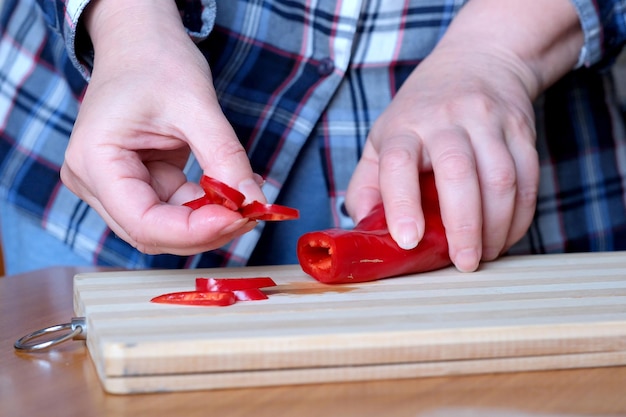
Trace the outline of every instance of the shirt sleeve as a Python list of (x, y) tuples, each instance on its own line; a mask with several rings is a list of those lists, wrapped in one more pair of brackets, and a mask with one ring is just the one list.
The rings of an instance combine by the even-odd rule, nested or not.
[[(83, 12), (91, 0), (37, 0), (44, 13), (47, 22), (50, 27), (63, 37), (70, 61), (78, 69), (85, 79), (89, 79), (93, 64), (93, 48), (89, 36), (82, 26), (81, 17)], [(216, 0), (175, 0), (180, 13), (182, 20), (190, 36), (194, 41), (198, 42), (206, 38), (213, 28), (216, 12)]]
[(581, 50), (576, 67), (589, 66), (605, 61), (613, 60), (619, 53), (626, 40), (626, 0), (572, 0), (578, 14), (584, 35), (584, 44)]

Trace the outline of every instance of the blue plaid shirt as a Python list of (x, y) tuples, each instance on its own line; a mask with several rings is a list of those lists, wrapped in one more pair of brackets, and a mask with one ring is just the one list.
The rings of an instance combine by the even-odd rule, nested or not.
[[(278, 0), (264, 2), (224, 1), (216, 6), (214, 0), (177, 1), (186, 28), (210, 62), (221, 105), (249, 154), (253, 169), (267, 179), (264, 189), (269, 201), (288, 202), (311, 213), (285, 231), (278, 226), (262, 226), (217, 250), (189, 257), (141, 254), (113, 234), (98, 214), (63, 186), (58, 178), (64, 152), (90, 72), (91, 54), (89, 40), (79, 24), (83, 7), (89, 2), (82, 0), (4, 0), (0, 17), (0, 195), (42, 223), (42, 227), (94, 263), (129, 268), (174, 268), (241, 265), (267, 261), (254, 247), (272, 245), (272, 250), (295, 251), (295, 238), (304, 231), (329, 226), (352, 227), (352, 223), (342, 208), (348, 181), (360, 155), (369, 129), (414, 67), (430, 53), (466, 0), (318, 1), (313, 9), (302, 2)], [(626, 39), (626, 1), (574, 0), (586, 38), (577, 68), (548, 90), (536, 103), (541, 178), (536, 215), (528, 234), (510, 252), (515, 253), (538, 253), (626, 249), (626, 134), (607, 69)], [(187, 165), (189, 179), (198, 179), (201, 171), (193, 160)]]

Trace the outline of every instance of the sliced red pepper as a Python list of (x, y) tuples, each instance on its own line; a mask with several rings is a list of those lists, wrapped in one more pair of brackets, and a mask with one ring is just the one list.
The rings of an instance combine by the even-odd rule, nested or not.
[(232, 210), (238, 210), (242, 205), (245, 199), (244, 194), (224, 183), (216, 179), (203, 175), (200, 180), (200, 185), (206, 193), (205, 197), (214, 204), (220, 204)]
[(165, 294), (152, 298), (151, 302), (157, 303), (185, 305), (210, 306), (226, 306), (234, 304), (237, 300), (236, 296), (233, 292), (227, 291), (211, 291), (207, 292), (193, 291), (186, 291), (184, 292), (177, 292)]
[(256, 301), (261, 300), (268, 299), (268, 297), (264, 292), (257, 288), (249, 288), (247, 289), (235, 290), (231, 292), (233, 292), (238, 301)]
[(240, 212), (242, 216), (253, 220), (272, 221), (278, 221), (298, 219), (299, 217), (299, 212), (297, 209), (277, 204), (264, 204), (258, 201), (254, 201), (240, 208)]
[(195, 210), (203, 206), (208, 204), (212, 204), (211, 200), (205, 195), (203, 195), (203, 196), (191, 201), (187, 202), (182, 205), (184, 205), (191, 208)]
[(191, 291), (177, 292), (165, 294), (155, 297), (151, 301), (157, 303), (185, 305), (222, 306), (227, 306), (239, 301), (250, 301), (267, 299), (267, 296), (260, 288), (276, 286), (276, 283), (269, 277), (237, 278), (206, 278), (200, 277), (196, 279), (196, 291)]
[(183, 204), (195, 210), (198, 208), (208, 204), (218, 204), (234, 211), (238, 210), (243, 204), (245, 197), (241, 192), (216, 179), (203, 175), (200, 180), (200, 185), (206, 194), (203, 196)]
[(253, 289), (276, 286), (276, 283), (269, 277), (237, 278), (208, 278), (200, 277), (195, 279), (196, 291), (233, 291)]
[(200, 180), (200, 184), (206, 194), (194, 200), (182, 204), (194, 210), (208, 204), (218, 204), (234, 211), (239, 211), (242, 216), (252, 220), (275, 221), (290, 220), (299, 218), (299, 212), (297, 209), (277, 204), (265, 204), (258, 201), (254, 201), (244, 206), (245, 196), (237, 190), (213, 178), (203, 175)]
[(382, 203), (377, 206), (351, 230), (331, 229), (307, 233), (301, 236), (297, 245), (297, 256), (303, 271), (321, 282), (330, 284), (364, 282), (413, 273), (424, 272), (441, 268), (451, 264), (445, 232), (441, 217), (436, 187), (433, 174), (421, 174), (421, 187), (422, 204), (426, 223), (424, 236), (416, 248), (409, 250), (401, 249), (390, 235), (385, 219), (384, 209)]

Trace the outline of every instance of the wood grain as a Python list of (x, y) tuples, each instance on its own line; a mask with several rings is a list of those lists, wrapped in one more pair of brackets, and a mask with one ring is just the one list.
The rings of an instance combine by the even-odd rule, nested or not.
[[(427, 376), (626, 365), (626, 258), (622, 252), (590, 255), (552, 255), (506, 258), (485, 265), (475, 274), (462, 274), (451, 268), (430, 273), (352, 285), (330, 286), (317, 283), (294, 266), (185, 271), (145, 271), (80, 274), (74, 279), (75, 312), (88, 318), (89, 334), (87, 344), (103, 384), (109, 392), (122, 393), (185, 390), (367, 380)], [(239, 303), (225, 308), (174, 306), (151, 304), (148, 299), (165, 292), (191, 290), (197, 276), (235, 277), (270, 276), (279, 284), (268, 291), (269, 300)]]

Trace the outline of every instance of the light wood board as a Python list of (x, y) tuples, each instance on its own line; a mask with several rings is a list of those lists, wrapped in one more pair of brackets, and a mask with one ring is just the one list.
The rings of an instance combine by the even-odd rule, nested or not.
[[(84, 273), (74, 278), (74, 303), (76, 315), (88, 317), (87, 345), (105, 390), (115, 393), (155, 392), (432, 376), (622, 365), (626, 364), (626, 252), (508, 257), (483, 265), (477, 273), (458, 273), (454, 268), (367, 283), (329, 286), (319, 283), (304, 274), (298, 266), (259, 267), (193, 270)], [(242, 302), (226, 307), (197, 307), (150, 304), (150, 298), (168, 292), (193, 290), (196, 276), (221, 277), (271, 276), (279, 285), (266, 290), (269, 300)]]

